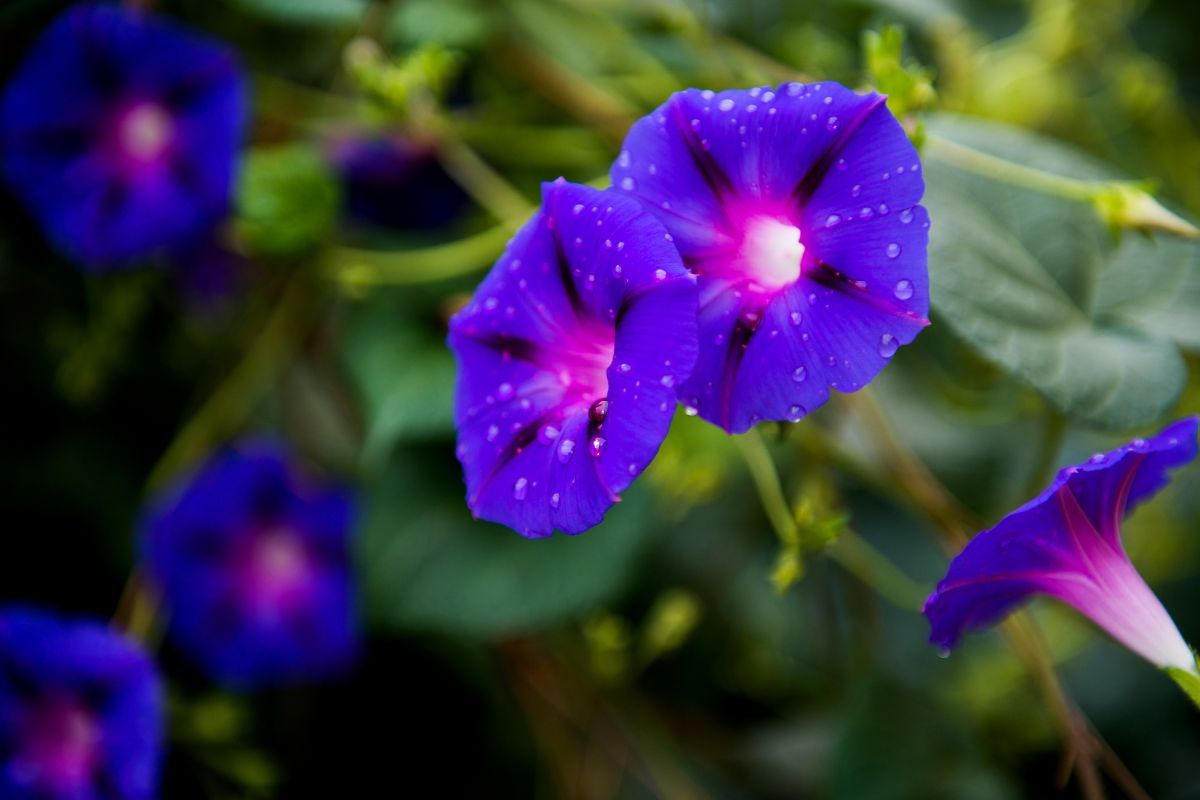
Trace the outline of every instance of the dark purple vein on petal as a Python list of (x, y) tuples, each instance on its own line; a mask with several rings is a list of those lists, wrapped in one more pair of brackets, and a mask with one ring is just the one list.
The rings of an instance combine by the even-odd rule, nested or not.
[(930, 324), (927, 319), (902, 308), (885, 298), (880, 297), (857, 285), (847, 276), (824, 262), (816, 262), (814, 268), (805, 272), (804, 277), (822, 287), (836, 291), (886, 313), (924, 326)]
[(812, 165), (806, 173), (798, 182), (792, 194), (793, 199), (802, 205), (806, 203), (820, 185), (838, 157), (872, 113), (886, 104), (886, 96), (878, 95), (847, 122), (829, 148)]

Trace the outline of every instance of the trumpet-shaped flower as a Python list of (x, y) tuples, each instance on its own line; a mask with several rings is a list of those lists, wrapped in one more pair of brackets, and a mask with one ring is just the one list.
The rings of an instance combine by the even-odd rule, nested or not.
[(60, 15), (33, 46), (0, 99), (0, 166), (7, 181), (59, 249), (91, 270), (116, 267), (166, 246), (187, 242), (211, 227), (226, 212), (245, 113), (243, 91), (233, 59), (228, 50), (177, 26), (118, 7), (81, 4)]
[(156, 796), (163, 735), (163, 696), (152, 662), (137, 646), (100, 623), (67, 621), (39, 611), (11, 608), (0, 611), (0, 796), (9, 800), (98, 800), (105, 798), (148, 800)]
[(952, 562), (946, 576), (923, 609), (932, 626), (931, 642), (945, 648), (953, 647), (965, 631), (991, 625), (1036, 593), (1052, 596), (1072, 606), (1134, 652), (1161, 668), (1196, 673), (1196, 659), (1169, 615), (1131, 563), (1119, 537), (1121, 521), (1133, 507), (1159, 491), (1168, 481), (1168, 472), (1193, 460), (1197, 453), (1197, 419), (1189, 418), (1171, 425), (1153, 438), (1136, 440), (1108, 453), (1095, 455), (1085, 463), (1064, 469), (1044, 492), (974, 538)]
[(345, 491), (306, 479), (281, 447), (257, 441), (221, 451), (195, 473), (153, 501), (143, 520), (143, 543), (149, 576), (163, 597), (169, 614), (168, 634), (178, 647), (217, 681), (247, 687), (311, 680), (336, 675), (349, 666), (357, 650), (353, 587), (348, 565), (353, 506)]
[(593, 526), (655, 455), (668, 429), (675, 407), (675, 388), (688, 378), (696, 359), (696, 288), (662, 224), (631, 198), (560, 181), (543, 185), (543, 206), (519, 232), (463, 310), (451, 322), (449, 343), (459, 360), (455, 413), (459, 433), (457, 454), (464, 467), (470, 509), (478, 516), (502, 523), (529, 537), (549, 536), (556, 528), (572, 535)]
[(691, 89), (678, 93), (633, 126), (611, 171), (613, 186), (641, 200), (668, 227), (688, 268), (699, 277), (700, 359), (690, 379), (676, 387), (683, 405), (730, 432), (742, 432), (761, 420), (798, 420), (828, 400), (830, 388), (851, 393), (868, 383), (927, 323), (928, 291), (926, 256), (928, 216), (919, 203), (924, 189), (919, 156), (879, 94), (858, 95), (833, 82), (716, 92)]

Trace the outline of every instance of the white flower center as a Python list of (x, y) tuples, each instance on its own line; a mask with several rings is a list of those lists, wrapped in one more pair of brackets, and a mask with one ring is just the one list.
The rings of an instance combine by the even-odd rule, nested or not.
[(741, 248), (738, 255), (742, 271), (764, 289), (775, 290), (792, 283), (799, 278), (805, 247), (801, 240), (801, 230), (790, 224), (768, 216), (751, 217), (747, 222)]
[(119, 133), (120, 145), (126, 154), (135, 159), (143, 161), (153, 160), (161, 156), (167, 148), (173, 133), (173, 121), (165, 109), (155, 104), (144, 104), (136, 107), (129, 111), (121, 122)]

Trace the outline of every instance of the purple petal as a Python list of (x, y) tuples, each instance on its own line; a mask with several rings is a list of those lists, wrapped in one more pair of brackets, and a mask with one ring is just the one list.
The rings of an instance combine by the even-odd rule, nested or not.
[(1168, 614), (1129, 561), (1120, 540), (1119, 523), (1132, 508), (1161, 489), (1169, 480), (1168, 472), (1194, 460), (1197, 453), (1197, 418), (1189, 418), (1173, 424), (1149, 440), (1139, 439), (1106, 454), (1099, 454), (1084, 464), (1065, 468), (1042, 494), (1004, 518), (998, 525), (977, 535), (950, 565), (949, 571), (923, 609), (932, 625), (931, 642), (951, 648), (965, 631), (990, 626), (1036, 593), (1048, 594), (1070, 604), (1139, 655), (1161, 667), (1174, 666), (1193, 672), (1196, 662)]
[(543, 186), (543, 208), (521, 229), (465, 308), (452, 320), (449, 341), (459, 360), (456, 408), (459, 459), (463, 463), (470, 505), (475, 515), (505, 524), (528, 536), (547, 536), (557, 529), (576, 534), (594, 525), (655, 454), (668, 429), (675, 402), (675, 387), (689, 375), (696, 360), (696, 289), (662, 225), (634, 201), (616, 194), (560, 181)]
[(760, 420), (796, 420), (826, 401), (830, 388), (853, 392), (871, 380), (902, 344), (909, 344), (928, 320), (926, 252), (928, 217), (918, 203), (924, 188), (916, 152), (878, 94), (859, 95), (829, 82), (806, 87), (787, 83), (775, 90), (680, 92), (634, 126), (612, 171), (613, 185), (640, 198), (667, 225), (688, 267), (699, 276), (701, 357), (692, 379), (680, 387), (680, 400), (729, 432), (741, 432)]

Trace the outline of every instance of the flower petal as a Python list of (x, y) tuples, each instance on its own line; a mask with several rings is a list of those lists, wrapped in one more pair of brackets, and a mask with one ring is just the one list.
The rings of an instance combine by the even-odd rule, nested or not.
[(696, 360), (695, 281), (685, 270), (663, 226), (637, 202), (617, 194), (559, 181), (543, 187), (543, 207), (520, 231), (466, 306), (452, 321), (449, 342), (460, 362), (456, 395), (457, 453), (464, 467), (469, 505), (478, 516), (505, 524), (528, 536), (548, 536), (556, 529), (575, 534), (593, 526), (655, 454), (670, 425), (676, 387), (690, 374)]

